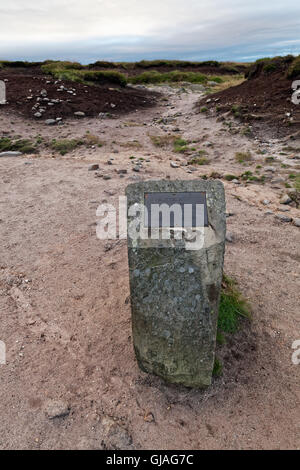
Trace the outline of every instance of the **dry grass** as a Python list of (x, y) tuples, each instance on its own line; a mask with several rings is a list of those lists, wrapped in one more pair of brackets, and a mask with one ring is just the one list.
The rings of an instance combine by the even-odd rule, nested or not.
[(166, 135), (149, 135), (150, 138), (153, 145), (160, 148), (167, 148), (173, 145), (175, 140), (179, 137), (178, 136)]
[(210, 87), (209, 93), (214, 93), (225, 90), (226, 89), (233, 86), (236, 86), (242, 83), (246, 80), (244, 76), (242, 75), (222, 75), (222, 78), (223, 82), (219, 83), (215, 86), (211, 88)]
[(142, 148), (142, 144), (138, 141), (136, 140), (132, 140), (134, 141), (123, 142), (119, 143), (120, 147), (131, 149), (140, 149)]
[(240, 163), (244, 163), (245, 162), (250, 161), (252, 160), (252, 156), (250, 152), (249, 151), (247, 152), (236, 152), (235, 157), (236, 161)]

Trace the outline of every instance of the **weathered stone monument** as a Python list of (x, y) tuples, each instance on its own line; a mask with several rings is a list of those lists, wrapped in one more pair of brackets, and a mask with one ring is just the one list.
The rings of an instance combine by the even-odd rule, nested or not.
[[(133, 340), (137, 361), (142, 370), (160, 376), (168, 382), (182, 384), (189, 387), (205, 387), (210, 385), (214, 361), (219, 299), (222, 277), (226, 227), (224, 187), (220, 181), (190, 180), (192, 181), (156, 181), (140, 182), (129, 185), (126, 190), (128, 209), (128, 250), (131, 298)], [(166, 209), (170, 208), (168, 219)]]

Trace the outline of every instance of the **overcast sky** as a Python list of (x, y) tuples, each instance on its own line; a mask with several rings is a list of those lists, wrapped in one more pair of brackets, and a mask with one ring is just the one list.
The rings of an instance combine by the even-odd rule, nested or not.
[(83, 63), (87, 63), (102, 59), (119, 61), (161, 58), (199, 60), (208, 59), (251, 61), (261, 57), (288, 54), (300, 54), (300, 0), (292, 0), (138, 0), (10, 0), (1, 2), (0, 11), (0, 59), (33, 60), (58, 59), (65, 60), (77, 60)]

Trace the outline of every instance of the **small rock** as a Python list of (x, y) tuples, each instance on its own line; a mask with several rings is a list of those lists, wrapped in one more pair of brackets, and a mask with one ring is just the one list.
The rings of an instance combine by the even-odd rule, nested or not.
[(46, 121), (45, 119), (45, 124), (48, 125), (55, 125), (57, 121), (54, 119), (47, 119)]
[(155, 421), (155, 420), (154, 416), (152, 412), (146, 412), (144, 416), (144, 421), (150, 423)]
[(289, 204), (293, 201), (292, 200), (289, 196), (290, 195), (285, 194), (280, 200), (280, 204)]
[(139, 166), (135, 166), (135, 168), (134, 166), (132, 170), (136, 172), (139, 172), (140, 171), (140, 167)]
[(104, 112), (100, 112), (98, 115), (99, 118), (102, 119), (108, 118), (110, 117), (109, 113)]
[(278, 178), (273, 178), (271, 181), (272, 184), (275, 184), (282, 183), (286, 180), (282, 177), (276, 177)]
[(99, 170), (99, 165), (97, 164), (93, 164), (88, 167), (88, 171), (94, 171)]
[(180, 166), (175, 162), (171, 161), (170, 164), (171, 167), (173, 168), (177, 168)]
[(293, 220), (292, 218), (287, 216), (283, 214), (276, 214), (276, 216), (275, 217), (282, 222), (283, 222), (287, 223), (292, 221)]
[(106, 180), (110, 180), (111, 178), (111, 176), (107, 175), (103, 175), (103, 179)]
[(39, 118), (43, 115), (41, 114), (43, 113), (37, 112), (35, 114), (34, 112), (34, 117)]
[(102, 432), (105, 448), (111, 450), (133, 450), (134, 446), (132, 441), (132, 437), (130, 435), (127, 430), (122, 427), (111, 418), (109, 417), (104, 417), (101, 422)]
[(49, 419), (60, 418), (67, 416), (70, 412), (70, 408), (67, 403), (62, 400), (58, 399), (51, 399), (46, 402), (45, 407), (45, 412), (47, 416)]
[(267, 199), (264, 199), (262, 202), (263, 205), (269, 205), (270, 203), (271, 202)]
[(232, 243), (234, 241), (234, 237), (232, 233), (231, 232), (227, 232), (226, 235), (225, 240), (228, 242)]
[(75, 114), (74, 115), (78, 117), (85, 117), (85, 113), (81, 111), (77, 111), (73, 113)]
[(0, 157), (14, 157), (22, 155), (22, 153), (18, 151), (5, 151), (0, 153)]
[(275, 168), (271, 166), (268, 166), (264, 168), (265, 171), (274, 173), (275, 172)]
[(300, 227), (300, 218), (295, 218), (293, 221), (294, 225), (298, 227)]

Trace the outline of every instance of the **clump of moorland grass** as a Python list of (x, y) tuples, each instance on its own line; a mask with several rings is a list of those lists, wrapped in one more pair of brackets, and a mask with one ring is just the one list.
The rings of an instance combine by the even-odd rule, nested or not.
[(292, 189), (289, 193), (290, 198), (295, 202), (297, 209), (300, 205), (300, 174), (291, 174), (290, 173), (289, 178), (292, 184), (286, 184), (286, 187), (288, 187)]
[[(220, 346), (226, 343), (226, 336), (235, 334), (239, 329), (242, 319), (250, 319), (251, 317), (250, 305), (244, 297), (238, 290), (236, 281), (229, 277), (224, 272), (223, 276), (218, 318), (217, 342)], [(218, 377), (222, 374), (223, 366), (220, 360), (216, 356), (213, 371), (213, 376)]]
[(160, 148), (164, 148), (168, 147), (173, 144), (175, 138), (174, 136), (166, 135), (149, 135), (150, 138), (153, 145)]
[(135, 140), (124, 142), (119, 143), (120, 146), (125, 148), (132, 149), (141, 149), (142, 147), (142, 145), (139, 141), (135, 139)]
[(249, 151), (247, 152), (236, 152), (235, 154), (235, 158), (238, 163), (242, 163), (253, 160), (252, 159), (252, 156), (250, 152)]
[(84, 72), (82, 75), (84, 81), (86, 82), (90, 82), (100, 84), (113, 83), (122, 87), (125, 87), (127, 84), (127, 80), (124, 74), (121, 73), (113, 70), (107, 70), (103, 71), (94, 71)]
[(152, 142), (156, 147), (163, 148), (168, 148), (173, 147), (173, 151), (176, 153), (184, 153), (189, 150), (193, 150), (188, 147), (189, 144), (188, 141), (177, 135), (178, 136), (167, 135), (159, 136), (149, 135), (150, 138)]
[(101, 84), (112, 83), (124, 87), (126, 86), (127, 82), (125, 75), (117, 71), (113, 70), (96, 71), (92, 70), (87, 70), (86, 67), (76, 63), (60, 62), (53, 62), (42, 65), (41, 69), (44, 73), (52, 75), (55, 79), (68, 80), (82, 83), (93, 84)]
[(287, 76), (292, 79), (295, 78), (300, 77), (300, 54), (292, 63), (289, 68)]
[(169, 83), (173, 83), (186, 82), (200, 84), (206, 84), (209, 80), (214, 81), (217, 83), (222, 83), (223, 79), (218, 76), (210, 76), (197, 72), (189, 72), (176, 70), (169, 72), (159, 72), (155, 70), (151, 70), (135, 76), (129, 78), (130, 83), (135, 84), (150, 84)]
[(43, 64), (43, 62), (36, 62), (18, 61), (12, 61), (2, 60), (1, 63), (2, 67), (21, 68), (27, 68), (32, 67), (39, 66)]
[(173, 143), (173, 148), (174, 152), (179, 153), (183, 153), (187, 151), (188, 149), (188, 143), (186, 140), (179, 137), (180, 138), (175, 138), (174, 142)]
[(190, 164), (197, 165), (205, 165), (209, 164), (209, 159), (205, 157), (192, 157), (194, 158), (190, 159), (188, 163)]
[(84, 141), (87, 146), (95, 146), (102, 147), (104, 144), (104, 142), (97, 136), (93, 134), (92, 134), (88, 131), (87, 131), (85, 136), (84, 137)]
[(104, 143), (99, 137), (87, 131), (83, 137), (79, 139), (53, 139), (45, 145), (54, 151), (64, 155), (74, 150), (80, 146), (85, 145), (89, 147), (93, 146), (103, 147)]
[(247, 171), (245, 171), (241, 176), (242, 179), (248, 182), (252, 181), (255, 182), (260, 183), (264, 183), (265, 179), (265, 177), (264, 175), (258, 176), (253, 175), (253, 173), (249, 170)]
[(223, 366), (220, 360), (216, 357), (215, 358), (214, 365), (212, 374), (214, 377), (218, 377), (222, 375), (223, 370)]
[(239, 179), (238, 178), (236, 175), (230, 174), (226, 174), (225, 176), (224, 174), (224, 179), (227, 181), (231, 181), (235, 179)]
[(37, 149), (35, 145), (30, 140), (26, 139), (13, 140), (7, 137), (2, 137), (4, 138), (0, 138), (0, 151), (18, 151), (24, 154), (35, 153), (37, 152)]
[(66, 153), (70, 152), (79, 146), (84, 144), (84, 141), (81, 139), (52, 139), (48, 144), (48, 145), (52, 150), (61, 154), (61, 155), (65, 155)]
[(289, 70), (296, 58), (292, 55), (288, 55), (286, 56), (280, 56), (272, 58), (265, 58), (259, 59), (250, 66), (247, 70), (245, 75), (247, 79), (252, 79), (259, 76), (262, 73), (267, 75), (271, 74), (275, 72), (284, 72), (288, 69)]
[(218, 320), (218, 342), (224, 341), (224, 334), (233, 334), (237, 332), (242, 318), (247, 318), (248, 320), (251, 316), (250, 305), (238, 289), (236, 281), (232, 279), (225, 274), (223, 274), (222, 288), (220, 300)]

